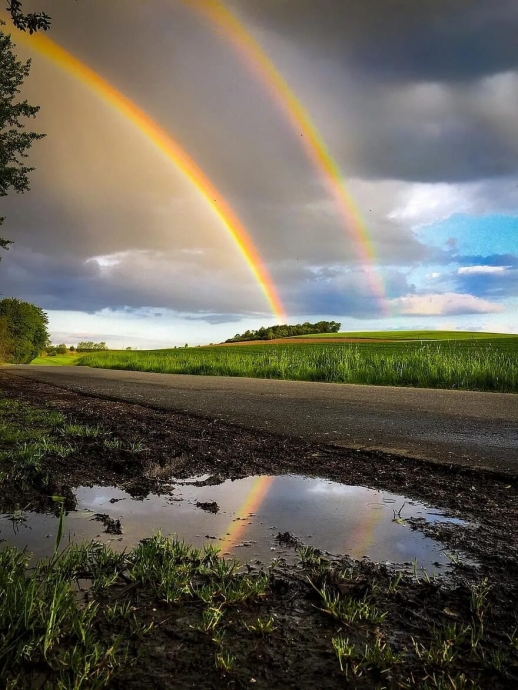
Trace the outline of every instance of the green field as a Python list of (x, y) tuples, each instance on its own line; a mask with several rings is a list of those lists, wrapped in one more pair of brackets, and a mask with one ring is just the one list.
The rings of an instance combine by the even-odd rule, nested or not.
[(71, 366), (77, 363), (77, 360), (81, 357), (81, 353), (68, 353), (64, 355), (48, 356), (44, 356), (38, 357), (31, 361), (31, 365), (46, 366)]
[(77, 363), (84, 366), (139, 371), (201, 375), (229, 376), (347, 383), (511, 392), (518, 392), (518, 336), (510, 337), (488, 336), (484, 338), (454, 340), (440, 339), (436, 342), (424, 342), (419, 338), (413, 342), (341, 343), (270, 345), (242, 345), (147, 351), (89, 353), (80, 358)]

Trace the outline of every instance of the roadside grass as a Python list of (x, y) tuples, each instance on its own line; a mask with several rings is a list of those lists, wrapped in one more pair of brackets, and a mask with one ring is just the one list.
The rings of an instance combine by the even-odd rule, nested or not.
[(111, 452), (116, 451), (134, 454), (142, 452), (145, 448), (144, 442), (140, 438), (132, 437), (126, 442), (114, 437), (98, 425), (94, 426), (90, 425), (70, 422), (65, 415), (58, 411), (38, 408), (27, 403), (4, 397), (0, 396), (0, 487), (5, 490), (5, 486), (10, 482), (26, 489), (30, 487), (46, 490), (50, 487), (49, 460), (63, 460), (73, 456), (86, 442), (95, 450), (102, 452)]
[(41, 356), (36, 358), (30, 362), (31, 365), (46, 366), (73, 366), (82, 355), (80, 353), (75, 352), (71, 353), (68, 353), (64, 355), (48, 356)]
[[(385, 567), (370, 563), (330, 560), (303, 546), (299, 567), (274, 566), (267, 570), (244, 569), (237, 561), (222, 559), (212, 544), (198, 549), (176, 539), (157, 535), (145, 540), (129, 552), (117, 553), (108, 546), (94, 542), (72, 545), (28, 570), (30, 555), (8, 546), (0, 554), (0, 679), (6, 688), (42, 687), (68, 689), (104, 688), (140, 675), (140, 683), (151, 683), (154, 665), (164, 674), (164, 664), (179, 664), (175, 656), (156, 657), (174, 639), (183, 653), (185, 676), (174, 677), (188, 683), (190, 670), (199, 668), (199, 658), (205, 658), (206, 688), (222, 673), (238, 686), (248, 683), (251, 676), (271, 678), (267, 660), (276, 654), (288, 668), (301, 665), (301, 652), (311, 665), (316, 659), (322, 677), (356, 687), (413, 687), (458, 689), (484, 687), (509, 687), (518, 658), (514, 634), (505, 635), (493, 625), (480, 625), (492, 613), (487, 582), (449, 585), (399, 575), (395, 578)], [(447, 607), (449, 587), (458, 599), (454, 623)]]
[(81, 357), (77, 362), (79, 366), (165, 373), (283, 379), (358, 384), (401, 386), (508, 392), (518, 393), (518, 337), (490, 337), (424, 342), (334, 343), (312, 344), (224, 346), (167, 350), (93, 353)]

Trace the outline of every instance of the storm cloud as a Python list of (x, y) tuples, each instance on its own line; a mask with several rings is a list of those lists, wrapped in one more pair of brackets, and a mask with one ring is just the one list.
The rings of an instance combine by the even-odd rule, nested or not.
[[(470, 266), (499, 265), (490, 245), (477, 261), (451, 244), (434, 242), (434, 224), (458, 214), (518, 213), (518, 5), (512, 0), (488, 3), (483, 0), (318, 0), (236, 0), (228, 3), (275, 64), (317, 128), (359, 211), (350, 204), (345, 218), (336, 201), (334, 188), (308, 154), (301, 134), (279, 100), (223, 34), (181, 0), (63, 2), (44, 0), (38, 3), (54, 17), (50, 37), (85, 62), (141, 108), (195, 160), (244, 224), (291, 318), (315, 315), (379, 320), (384, 315), (371, 276), (375, 270), (395, 315), (449, 316), (499, 312), (505, 299), (517, 293), (515, 256), (511, 251), (501, 272), (461, 270)], [(48, 136), (33, 146), (30, 161), (35, 167), (30, 194), (3, 200), (4, 234), (16, 242), (0, 265), (2, 293), (39, 303), (44, 309), (94, 314), (106, 310), (171, 310), (189, 320), (217, 324), (269, 317), (269, 305), (234, 240), (186, 176), (130, 122), (88, 88), (24, 45), (19, 48), (22, 57), (33, 57), (33, 69), (23, 95), (42, 106), (35, 125)], [(424, 277), (431, 271), (439, 275), (433, 292)]]

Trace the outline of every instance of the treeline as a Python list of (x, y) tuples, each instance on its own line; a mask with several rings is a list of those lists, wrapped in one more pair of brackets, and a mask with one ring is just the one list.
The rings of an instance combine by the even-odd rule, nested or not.
[(109, 349), (105, 342), (94, 343), (93, 341), (83, 341), (78, 343), (77, 348), (76, 347), (77, 352), (91, 352), (104, 351)]
[[(105, 342), (95, 343), (92, 341), (83, 341), (78, 343), (77, 347), (72, 345), (69, 347), (65, 344), (61, 344), (57, 345), (47, 344), (43, 353), (43, 354), (48, 356), (65, 355), (69, 351), (73, 353), (74, 351), (81, 352), (89, 352), (104, 351), (109, 349)], [(130, 347), (125, 349), (131, 349)]]
[(320, 321), (314, 324), (307, 322), (301, 324), (289, 325), (285, 324), (266, 327), (262, 327), (257, 330), (252, 331), (248, 330), (241, 334), (237, 334), (232, 338), (225, 341), (227, 343), (257, 340), (271, 340), (279, 338), (286, 338), (296, 336), (317, 334), (318, 333), (338, 333), (342, 324), (334, 321)]
[(8, 298), (0, 301), (0, 361), (5, 363), (26, 364), (39, 355), (48, 342), (49, 333), (47, 329), (48, 319), (46, 313), (40, 308), (32, 304), (15, 299)]

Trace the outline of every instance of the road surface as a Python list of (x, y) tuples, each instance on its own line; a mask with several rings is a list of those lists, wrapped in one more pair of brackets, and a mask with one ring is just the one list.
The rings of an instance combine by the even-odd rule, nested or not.
[(161, 374), (71, 367), (10, 366), (1, 368), (5, 373), (26, 377), (81, 393), (215, 418), (253, 428), (355, 449), (379, 450), (438, 461), (481, 467), (518, 474), (518, 395), (507, 394), (333, 384), (237, 378)]

